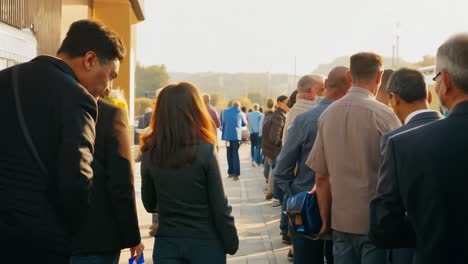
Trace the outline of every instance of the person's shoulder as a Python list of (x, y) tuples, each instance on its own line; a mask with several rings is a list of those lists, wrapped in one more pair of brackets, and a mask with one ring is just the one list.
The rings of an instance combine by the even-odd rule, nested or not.
[(100, 98), (97, 103), (98, 107), (101, 109), (108, 111), (115, 111), (119, 108), (118, 107), (107, 101), (101, 98)]
[(391, 107), (388, 106), (374, 99), (369, 99), (368, 102), (368, 108), (371, 112), (372, 111), (378, 115), (382, 115), (381, 116), (394, 118), (396, 117)]
[(299, 124), (303, 123), (311, 118), (315, 115), (313, 109), (314, 108), (307, 110), (297, 115), (294, 121), (295, 123)]
[(446, 127), (447, 119), (440, 119), (442, 120), (435, 121), (425, 125), (416, 127), (401, 131), (393, 135), (388, 139), (391, 140), (396, 144), (400, 144), (404, 145), (410, 142), (419, 145), (431, 144), (435, 137), (436, 137), (442, 133), (445, 135), (446, 131)]
[(196, 150), (197, 149), (199, 153), (199, 157), (207, 157), (211, 154), (214, 153), (215, 149), (215, 145), (212, 143), (206, 142), (202, 142), (196, 146)]
[(99, 114), (104, 113), (106, 113), (106, 115), (114, 117), (117, 116), (121, 116), (125, 115), (125, 111), (122, 108), (115, 105), (103, 99), (99, 99), (97, 104), (98, 106), (98, 110)]

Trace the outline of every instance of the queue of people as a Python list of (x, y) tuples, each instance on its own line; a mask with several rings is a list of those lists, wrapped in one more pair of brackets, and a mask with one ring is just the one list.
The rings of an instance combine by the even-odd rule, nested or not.
[[(468, 34), (459, 34), (442, 43), (437, 52), (435, 82), (437, 95), (430, 94), (421, 72), (406, 68), (384, 72), (382, 57), (370, 51), (351, 55), (349, 68), (342, 66), (332, 68), (327, 77), (313, 73), (300, 78), (294, 94), (269, 101), (264, 115), (256, 103), (250, 113), (244, 113), (238, 100), (219, 115), (210, 105), (210, 98), (189, 82), (173, 83), (161, 89), (155, 98), (153, 112), (145, 117), (148, 129), (141, 140), (141, 191), (143, 204), (147, 212), (157, 214), (153, 258), (157, 263), (226, 263), (226, 254), (235, 254), (240, 245), (232, 210), (223, 188), (223, 174), (235, 181), (242, 180), (239, 153), (243, 127), (248, 127), (251, 144), (251, 163), (254, 168), (264, 163), (264, 175), (267, 185), (265, 198), (281, 208), (279, 229), (283, 240), (292, 242), (292, 249), (288, 254), (295, 263), (393, 263), (398, 264), (465, 263), (468, 258), (468, 229), (463, 227), (468, 218), (468, 199), (463, 193), (468, 181), (468, 135), (464, 129), (468, 124)], [(40, 56), (31, 61), (0, 71), (0, 97), (1, 123), (10, 125), (9, 129), (0, 130), (0, 247), (7, 253), (1, 259), (7, 263), (22, 263), (119, 263), (121, 249), (129, 248), (132, 256), (139, 260), (143, 251), (137, 215), (127, 116), (123, 110), (102, 100), (109, 92), (126, 52), (119, 36), (101, 23), (90, 20), (81, 20), (72, 24), (56, 56)], [(319, 236), (331, 232), (332, 239), (311, 240), (299, 234), (283, 212), (288, 198), (305, 191), (316, 195), (322, 224)], [(219, 126), (225, 143), (228, 165), (226, 174), (221, 171), (218, 160), (219, 143), (216, 132)], [(429, 104), (435, 95), (450, 114), (445, 119), (439, 112), (429, 109)]]

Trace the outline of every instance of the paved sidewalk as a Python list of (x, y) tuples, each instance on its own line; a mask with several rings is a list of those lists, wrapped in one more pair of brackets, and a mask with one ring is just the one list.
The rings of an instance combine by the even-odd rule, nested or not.
[[(223, 180), (226, 194), (230, 204), (232, 206), (240, 241), (240, 247), (237, 253), (233, 256), (228, 256), (228, 264), (281, 264), (290, 263), (286, 256), (289, 246), (282, 243), (279, 233), (279, 221), (280, 207), (273, 208), (270, 201), (265, 201), (264, 189), (266, 186), (263, 174), (263, 167), (252, 167), (250, 159), (250, 145), (244, 145), (240, 147), (241, 167), (241, 173), (240, 180), (236, 182), (227, 178), (227, 170), (226, 151), (224, 147), (220, 147), (219, 160), (223, 176)], [(141, 180), (139, 173), (139, 162), (135, 166), (135, 186), (137, 197), (137, 205), (140, 228), (145, 249), (145, 264), (153, 263), (151, 256), (153, 249), (154, 239), (148, 236), (148, 229), (151, 224), (151, 214), (146, 213), (141, 202), (140, 193)], [(129, 250), (122, 251), (120, 263), (128, 263)]]

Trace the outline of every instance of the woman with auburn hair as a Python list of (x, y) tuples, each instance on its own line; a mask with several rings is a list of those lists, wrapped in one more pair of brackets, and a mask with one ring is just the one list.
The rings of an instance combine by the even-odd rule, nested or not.
[(150, 125), (150, 132), (142, 138), (142, 161), (141, 166), (142, 188), (142, 199), (145, 209), (152, 214), (159, 210), (159, 221), (153, 253), (153, 260), (159, 264), (170, 263), (226, 263), (226, 253), (233, 255), (237, 250), (239, 243), (237, 232), (228, 202), (223, 188), (215, 146), (216, 138), (213, 132), (213, 124), (198, 90), (193, 84), (186, 82), (167, 85), (158, 96)]

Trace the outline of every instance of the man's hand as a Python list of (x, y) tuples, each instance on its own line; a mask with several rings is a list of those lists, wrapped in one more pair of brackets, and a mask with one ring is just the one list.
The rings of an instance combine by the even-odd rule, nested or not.
[(140, 244), (134, 247), (130, 248), (131, 257), (134, 257), (136, 254), (135, 263), (139, 263), (138, 262), (144, 250), (144, 246), (141, 242)]
[(307, 193), (312, 194), (316, 193), (316, 185), (314, 185), (312, 189)]
[(320, 213), (322, 224), (322, 226), (319, 234), (321, 235), (327, 232), (330, 227), (330, 215), (332, 199), (331, 194), (331, 187), (329, 179), (329, 175), (321, 174), (316, 172), (316, 186), (312, 189), (314, 190), (316, 189), (317, 200), (318, 202)]
[(330, 228), (329, 219), (322, 217), (321, 216), (322, 226), (320, 230), (319, 235), (322, 235), (328, 232), (329, 228)]

